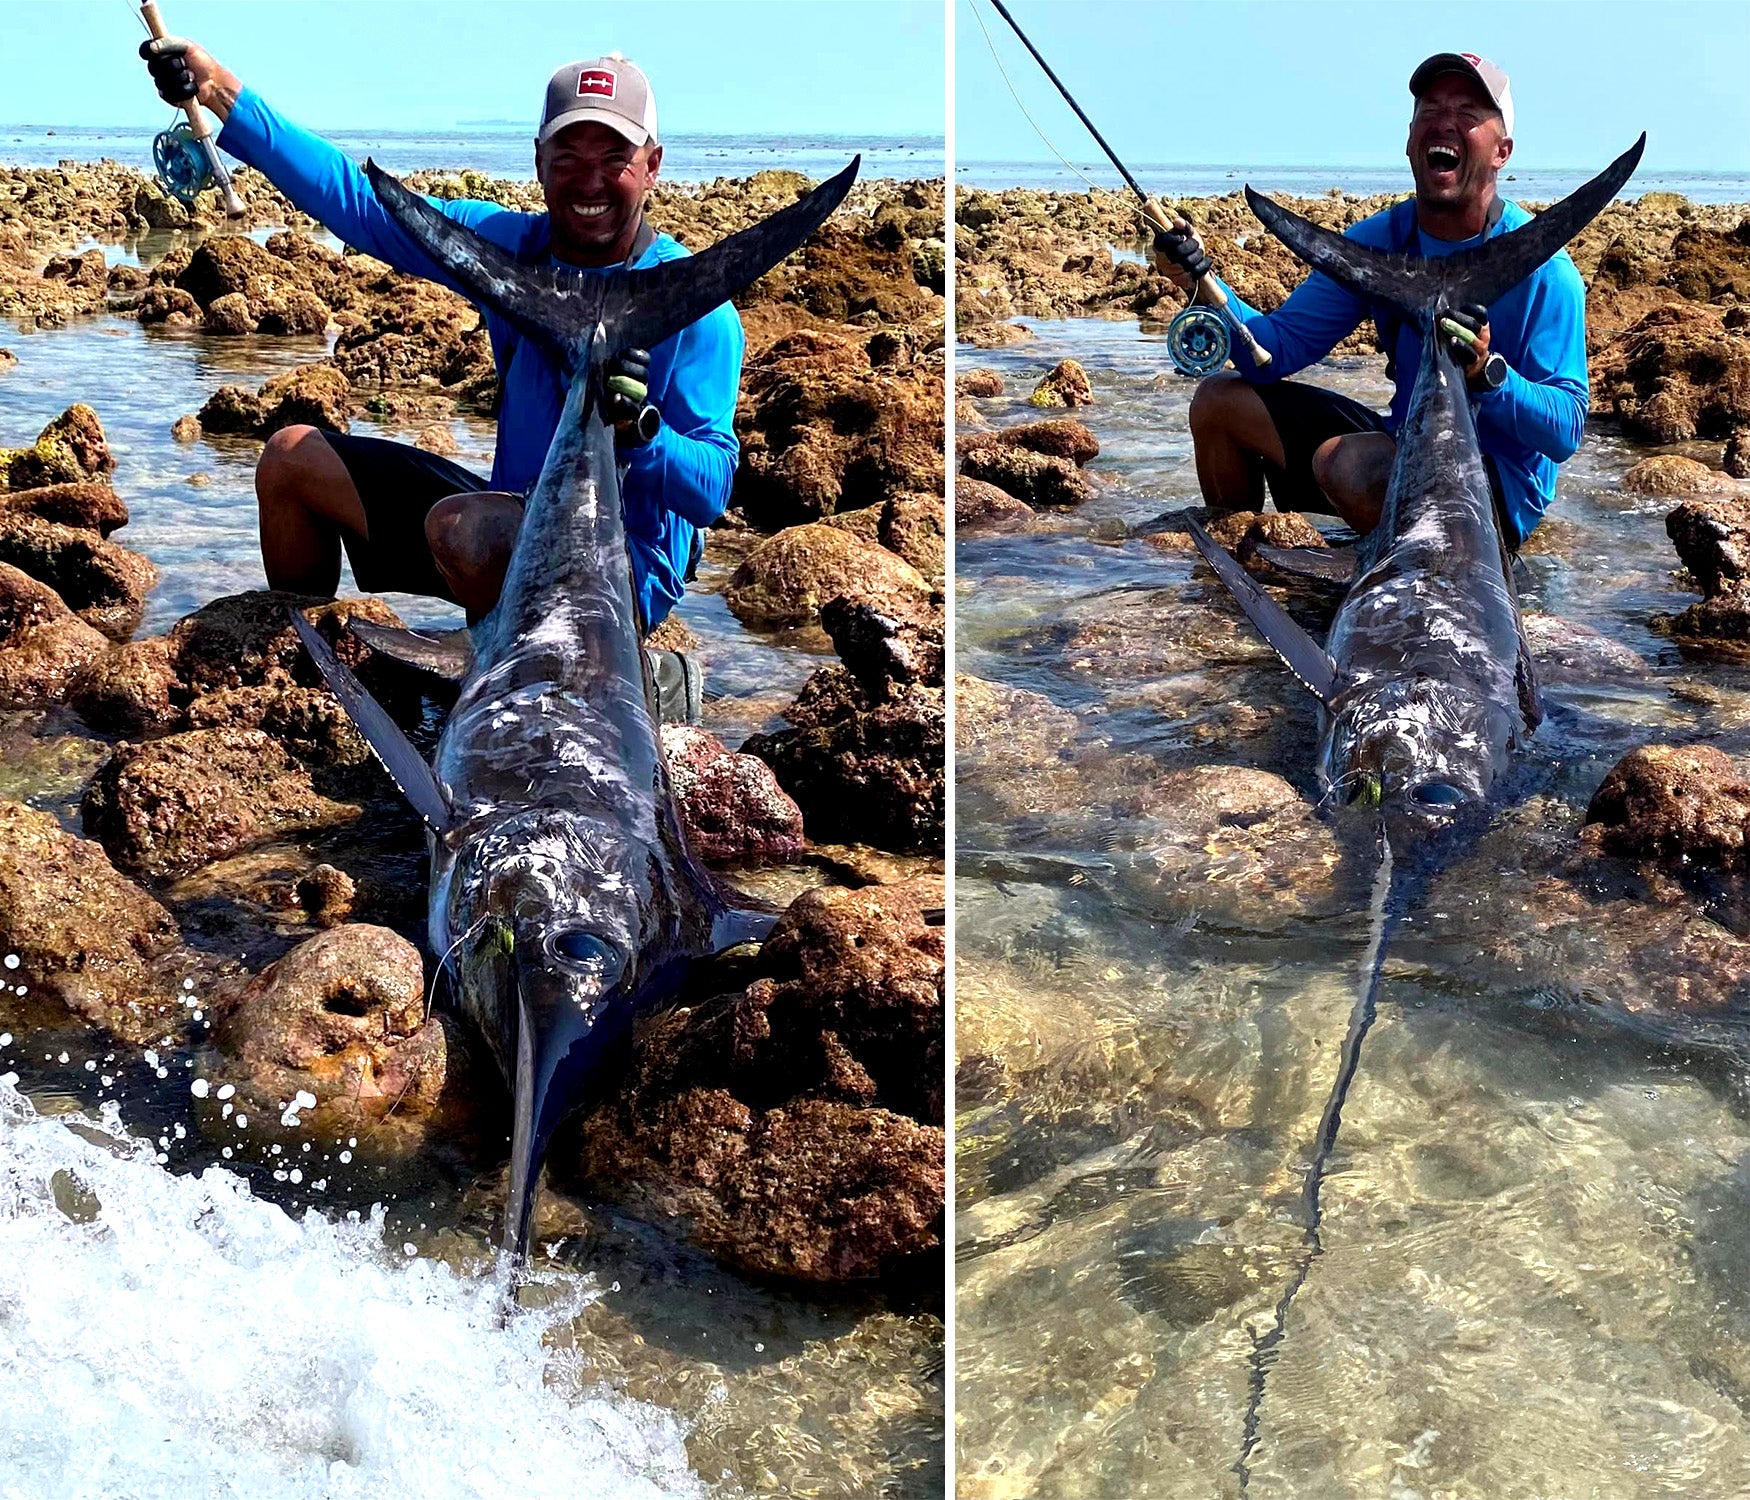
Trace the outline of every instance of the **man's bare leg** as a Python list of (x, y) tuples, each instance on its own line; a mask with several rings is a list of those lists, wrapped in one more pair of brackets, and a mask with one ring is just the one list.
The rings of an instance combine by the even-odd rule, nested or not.
[(365, 538), (368, 534), (362, 503), (345, 465), (317, 428), (297, 424), (279, 430), (269, 437), (255, 472), (261, 553), (269, 588), (332, 597), (338, 586), (341, 563), (341, 527)]
[(1336, 514), (1360, 534), (1367, 534), (1378, 524), (1395, 456), (1395, 441), (1389, 434), (1377, 432), (1354, 432), (1327, 439), (1315, 450), (1312, 462), (1313, 477), (1331, 503)]
[(1260, 509), (1264, 499), (1264, 478), (1258, 459), (1265, 459), (1281, 467), (1285, 462), (1284, 446), (1264, 402), (1247, 382), (1233, 372), (1220, 372), (1201, 381), (1191, 403), (1189, 417), (1200, 489), (1210, 510), (1217, 513)]
[(514, 548), (523, 510), (521, 498), (509, 492), (458, 493), (439, 502), (426, 513), (425, 534), (435, 565), (473, 622), (487, 614), (496, 604)]

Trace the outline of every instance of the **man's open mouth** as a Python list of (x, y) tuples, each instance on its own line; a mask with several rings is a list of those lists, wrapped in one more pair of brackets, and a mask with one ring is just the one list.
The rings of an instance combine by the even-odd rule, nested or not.
[(608, 213), (611, 205), (605, 204), (590, 205), (582, 204), (573, 204), (573, 210), (578, 216), (586, 218), (598, 218)]
[(1438, 172), (1456, 171), (1461, 163), (1461, 155), (1457, 149), (1446, 145), (1431, 145), (1426, 150), (1425, 159), (1430, 170)]

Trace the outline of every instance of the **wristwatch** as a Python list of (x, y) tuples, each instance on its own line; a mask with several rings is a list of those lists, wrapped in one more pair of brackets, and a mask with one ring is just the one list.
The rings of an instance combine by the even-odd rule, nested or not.
[(1486, 359), (1478, 377), (1479, 383), (1484, 390), (1491, 391), (1499, 390), (1505, 383), (1508, 375), (1508, 366), (1503, 356), (1491, 352)]

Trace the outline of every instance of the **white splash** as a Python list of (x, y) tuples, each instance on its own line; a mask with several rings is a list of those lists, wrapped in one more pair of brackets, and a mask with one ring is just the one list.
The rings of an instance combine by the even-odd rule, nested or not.
[(0, 1494), (43, 1500), (97, 1500), (125, 1492), (130, 1500), (163, 1500), (192, 1495), (256, 1495), (296, 1500), (415, 1494), (432, 1499), (702, 1496), (673, 1417), (654, 1407), (599, 1392), (568, 1401), (546, 1378), (579, 1389), (589, 1372), (559, 1370), (541, 1335), (588, 1300), (582, 1290), (542, 1313), (520, 1313), (498, 1328), (495, 1286), (385, 1249), (380, 1218), (336, 1224), (311, 1211), (301, 1221), (252, 1196), (242, 1179), (213, 1167), (197, 1178), (170, 1174), (154, 1164), (152, 1148), (123, 1134), (113, 1105), (102, 1123), (43, 1118), (10, 1083), (0, 1083), (0, 1370), (0, 1452), (7, 1456)]

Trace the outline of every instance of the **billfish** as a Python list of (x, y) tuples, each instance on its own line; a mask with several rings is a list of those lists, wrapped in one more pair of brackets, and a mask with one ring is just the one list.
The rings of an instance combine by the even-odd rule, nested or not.
[[(1493, 304), (1561, 250), (1615, 197), (1640, 162), (1645, 134), (1633, 147), (1581, 188), (1518, 229), (1446, 257), (1426, 258), (1381, 252), (1311, 223), (1247, 187), (1247, 201), (1261, 222), (1305, 262), (1365, 298), (1392, 303), (1424, 333), (1421, 357), (1377, 527), (1361, 540), (1350, 585), (1323, 645), (1313, 640), (1194, 518), (1188, 524), (1195, 544), (1261, 634), (1322, 707), (1317, 776), (1326, 796), (1377, 807), (1380, 860), (1372, 898), (1370, 940), (1333, 1087), (1320, 1118), (1302, 1191), (1304, 1252), (1277, 1303), (1273, 1326), (1254, 1342), (1240, 1457), (1233, 1468), (1245, 1493), (1259, 1433), (1266, 1378), (1285, 1335), (1292, 1303), (1322, 1248), (1322, 1182), (1335, 1149), (1343, 1109), (1377, 1005), (1388, 941), (1420, 889), (1484, 822), (1492, 792), (1542, 718), (1536, 676), (1463, 374), (1438, 327), (1442, 317), (1466, 303)], [(1314, 562), (1326, 578), (1347, 576), (1328, 558)], [(1294, 553), (1266, 553), (1276, 565), (1291, 564)]]
[(656, 688), (647, 665), (623, 521), (613, 434), (599, 414), (604, 364), (626, 348), (653, 348), (731, 297), (800, 246), (846, 197), (861, 158), (795, 203), (699, 254), (648, 268), (595, 272), (525, 265), (450, 219), (372, 163), (365, 168), (384, 208), (474, 301), (539, 342), (570, 377), (569, 393), (539, 479), (529, 496), (497, 606), (472, 630), (472, 653), (430, 765), (300, 614), (291, 617), (322, 674), (427, 828), (431, 853), (428, 934), (458, 1008), (479, 1027), (513, 1089), (513, 1129), (502, 1263), (513, 1268), (526, 1258), (537, 1178), (556, 1125), (602, 1088), (638, 1014), (674, 998), (692, 965), (768, 931), (774, 916), (733, 904), (688, 850), (660, 748)]

